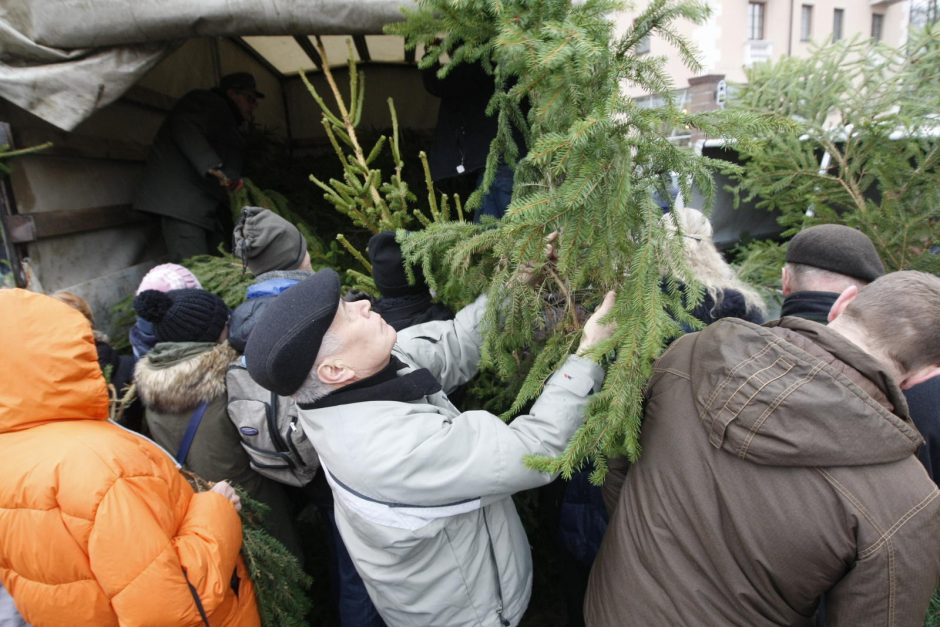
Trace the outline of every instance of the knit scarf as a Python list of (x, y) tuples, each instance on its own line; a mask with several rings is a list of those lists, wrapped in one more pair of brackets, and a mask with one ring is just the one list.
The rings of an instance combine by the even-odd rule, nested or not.
[(790, 294), (783, 301), (781, 309), (781, 317), (792, 316), (803, 318), (824, 324), (828, 324), (828, 313), (839, 296), (839, 293), (816, 291), (803, 291)]
[(418, 369), (398, 377), (397, 372), (407, 366), (392, 355), (390, 361), (384, 369), (372, 376), (339, 389), (312, 403), (299, 403), (299, 407), (304, 410), (315, 409), (371, 401), (389, 401), (410, 402), (435, 393), (441, 390), (441, 385), (427, 369)]

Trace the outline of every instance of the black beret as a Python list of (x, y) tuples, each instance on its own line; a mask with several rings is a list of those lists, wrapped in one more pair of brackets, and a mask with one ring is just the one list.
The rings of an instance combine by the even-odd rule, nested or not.
[(340, 281), (336, 272), (331, 269), (323, 269), (279, 295), (265, 307), (248, 340), (244, 354), (247, 368), (252, 378), (260, 385), (282, 396), (289, 396), (300, 388), (313, 366), (324, 335), (332, 323), (339, 305), (340, 293)]
[(786, 262), (810, 266), (869, 282), (873, 281), (884, 274), (884, 266), (871, 240), (859, 230), (839, 224), (824, 224), (805, 229), (792, 238), (787, 248)]
[(414, 271), (416, 281), (414, 285), (409, 284), (403, 261), (401, 248), (397, 242), (395, 232), (387, 231), (373, 235), (367, 245), (367, 253), (372, 266), (372, 276), (376, 285), (383, 297), (395, 297), (424, 294), (429, 292), (420, 268), (415, 266)]

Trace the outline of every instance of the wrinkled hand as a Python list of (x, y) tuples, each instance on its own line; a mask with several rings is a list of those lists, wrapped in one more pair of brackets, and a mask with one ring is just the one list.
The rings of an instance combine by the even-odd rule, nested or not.
[(605, 296), (603, 301), (586, 322), (583, 329), (581, 341), (577, 353), (579, 356), (588, 351), (599, 343), (610, 338), (616, 328), (616, 323), (612, 322), (605, 323), (601, 323), (601, 319), (608, 315), (611, 311), (614, 305), (616, 295), (614, 291), (609, 291)]
[(215, 492), (223, 496), (231, 502), (236, 511), (241, 511), (241, 507), (240, 498), (233, 487), (226, 481), (221, 481), (216, 483), (210, 488), (209, 492)]

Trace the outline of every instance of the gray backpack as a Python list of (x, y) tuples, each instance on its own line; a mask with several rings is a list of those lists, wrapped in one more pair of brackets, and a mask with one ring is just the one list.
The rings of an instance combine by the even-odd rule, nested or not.
[(315, 450), (298, 423), (298, 409), (292, 398), (279, 396), (256, 383), (247, 371), (242, 357), (229, 366), (226, 376), (228, 400), (228, 414), (238, 431), (242, 446), (249, 456), (251, 468), (263, 476), (288, 485), (303, 486), (313, 479), (319, 467), (319, 459)]

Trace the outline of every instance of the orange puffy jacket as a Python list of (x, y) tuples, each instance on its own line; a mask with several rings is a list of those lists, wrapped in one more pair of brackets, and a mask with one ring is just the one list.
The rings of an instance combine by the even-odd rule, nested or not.
[(213, 492), (194, 494), (170, 457), (150, 441), (107, 421), (107, 396), (89, 323), (79, 312), (50, 297), (17, 289), (0, 291), (0, 345), (3, 373), (0, 385), (0, 579), (27, 621), (35, 626), (114, 625), (204, 626), (186, 577), (196, 591), (212, 627), (260, 625), (254, 591), (240, 556), (241, 528), (239, 517), (227, 499)]

